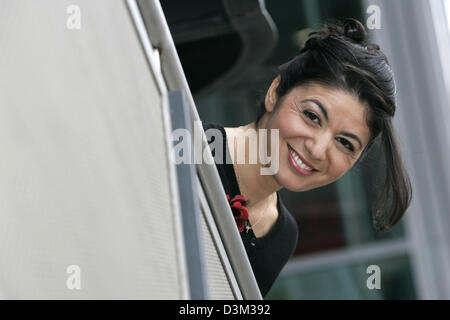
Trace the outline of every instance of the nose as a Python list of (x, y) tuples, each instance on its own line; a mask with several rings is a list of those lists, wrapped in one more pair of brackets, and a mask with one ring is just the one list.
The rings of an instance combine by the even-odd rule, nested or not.
[(328, 147), (331, 145), (332, 138), (332, 134), (327, 132), (317, 133), (312, 137), (308, 139), (305, 143), (305, 148), (311, 158), (311, 160), (322, 161), (326, 160)]

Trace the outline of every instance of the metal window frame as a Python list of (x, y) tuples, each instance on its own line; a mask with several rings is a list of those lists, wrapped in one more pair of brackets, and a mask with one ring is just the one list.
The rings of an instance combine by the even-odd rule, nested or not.
[(200, 200), (201, 205), (205, 220), (212, 238), (218, 251), (218, 255), (220, 259), (225, 272), (227, 278), (230, 284), (231, 289), (235, 298), (239, 300), (243, 300), (243, 297), (238, 284), (232, 268), (231, 264), (229, 260), (222, 241), (212, 213), (209, 207), (208, 201), (205, 194), (197, 175), (196, 183)]
[[(201, 228), (200, 222), (201, 216), (199, 200), (193, 187), (197, 180), (194, 164), (186, 163), (176, 164), (177, 173), (178, 187), (180, 198), (182, 216), (182, 220), (189, 285), (191, 299), (198, 300), (202, 300), (209, 299), (203, 242), (200, 236)], [(172, 122), (172, 127), (174, 130), (179, 128), (186, 129), (191, 132), (189, 115), (189, 111), (185, 100), (183, 91), (178, 90), (169, 92), (170, 111)]]
[[(205, 135), (202, 135), (202, 150), (209, 150), (204, 153), (205, 161), (196, 165), (198, 174), (215, 222), (235, 276), (244, 299), (260, 300), (262, 297), (241, 239), (235, 224), (232, 213), (225, 195), (225, 191), (222, 184), (210, 150)], [(127, 0), (130, 5), (138, 7), (145, 26), (146, 32), (153, 46), (160, 54), (161, 71), (169, 90), (181, 90), (185, 92), (190, 111), (193, 132), (203, 132), (201, 122), (180, 61), (163, 12), (159, 1), (153, 0)]]
[[(138, 6), (135, 0), (123, 0), (133, 22), (144, 53), (148, 62), (150, 71), (155, 80), (158, 89), (162, 99), (162, 116), (163, 126), (168, 133), (172, 131), (170, 115), (168, 111), (170, 106), (169, 105), (168, 88), (166, 83), (163, 78), (160, 61), (158, 58), (158, 53), (146, 30), (143, 19)], [(174, 166), (169, 166), (169, 176), (171, 193), (173, 196), (171, 200), (175, 231), (177, 235), (183, 235), (183, 228), (180, 205), (180, 198), (177, 186), (177, 173)], [(180, 295), (182, 299), (186, 299), (190, 298), (189, 282), (188, 275), (188, 269), (185, 252), (186, 247), (184, 238), (182, 236), (175, 238), (175, 243), (177, 250), (180, 254), (177, 258), (179, 267), (179, 278), (185, 280), (180, 284), (181, 290)], [(173, 156), (170, 151), (172, 146), (171, 136), (167, 135), (166, 138), (167, 154), (167, 158), (173, 161)]]

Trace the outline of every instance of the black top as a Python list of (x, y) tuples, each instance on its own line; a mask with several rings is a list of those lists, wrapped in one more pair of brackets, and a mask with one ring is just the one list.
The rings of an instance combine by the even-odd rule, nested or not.
[[(298, 230), (297, 223), (283, 203), (277, 191), (277, 206), (279, 215), (275, 224), (272, 228), (265, 236), (257, 238), (251, 229), (242, 231), (240, 234), (261, 293), (263, 297), (267, 294), (281, 270), (293, 254), (297, 244), (298, 234)], [(208, 143), (213, 142), (212, 137), (205, 131), (211, 128), (219, 129), (223, 137), (223, 164), (216, 163), (217, 168), (225, 191), (232, 198), (240, 192), (230, 154), (228, 150), (227, 143), (226, 132), (223, 126), (216, 124), (202, 124), (207, 137)], [(215, 156), (214, 148), (211, 155)], [(224, 161), (228, 158), (228, 162)]]

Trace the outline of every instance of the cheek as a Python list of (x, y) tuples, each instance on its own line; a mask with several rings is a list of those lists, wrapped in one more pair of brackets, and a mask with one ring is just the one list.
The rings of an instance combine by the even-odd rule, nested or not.
[(301, 137), (309, 136), (309, 132), (307, 127), (304, 124), (301, 119), (295, 118), (295, 116), (289, 114), (282, 118), (278, 118), (274, 124), (274, 128), (275, 127), (279, 129), (279, 139), (281, 143), (285, 143), (298, 138)]
[(351, 168), (352, 166), (352, 161), (348, 159), (349, 158), (345, 155), (338, 155), (334, 157), (334, 158), (330, 163), (330, 177), (333, 181), (337, 180), (347, 173)]
[[(267, 124), (267, 137), (268, 153), (272, 148), (272, 144), (274, 148), (278, 148), (280, 157), (287, 138), (288, 140), (292, 135), (292, 125), (287, 121), (283, 120), (281, 116), (283, 115), (279, 114), (272, 118), (271, 118)], [(271, 131), (272, 133), (274, 129), (278, 129), (278, 139), (272, 140)]]

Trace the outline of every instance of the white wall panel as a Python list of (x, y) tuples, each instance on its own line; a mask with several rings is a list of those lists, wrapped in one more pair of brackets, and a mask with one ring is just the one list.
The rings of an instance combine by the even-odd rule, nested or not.
[[(163, 108), (165, 103), (151, 73), (125, 2), (120, 0), (38, 0), (1, 0), (0, 5), (0, 290), (1, 298), (132, 298), (171, 299), (186, 298), (187, 288), (177, 213), (170, 176), (172, 169), (168, 160), (167, 128), (164, 121)], [(81, 290), (69, 290), (66, 286), (68, 265), (78, 265), (81, 269)], [(70, 14), (65, 13), (70, 4), (77, 4), (81, 10), (81, 30), (70, 30), (65, 26)]]

